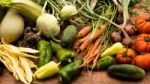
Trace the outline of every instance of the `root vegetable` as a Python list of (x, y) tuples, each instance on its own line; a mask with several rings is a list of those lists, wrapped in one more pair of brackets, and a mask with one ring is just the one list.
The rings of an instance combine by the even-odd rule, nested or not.
[(0, 35), (2, 40), (8, 43), (14, 42), (15, 41), (23, 34), (24, 26), (24, 20), (21, 15), (19, 15), (15, 9), (9, 9), (7, 13), (3, 19), (0, 26)]
[(73, 16), (74, 15), (76, 15), (78, 11), (77, 10), (75, 6), (73, 5), (65, 5), (61, 10), (60, 15), (62, 19), (67, 19)]
[(41, 30), (46, 37), (50, 38), (58, 35), (60, 31), (60, 27), (58, 23), (58, 21), (56, 17), (50, 14), (44, 14), (40, 15), (37, 19), (36, 24), (36, 28), (40, 31)]
[(126, 38), (124, 38), (122, 42), (122, 44), (126, 46), (131, 47), (133, 46), (133, 42), (134, 42), (132, 38), (128, 37)]
[(122, 38), (119, 32), (113, 31), (115, 32), (112, 32), (110, 36), (111, 36), (111, 39), (115, 42), (119, 42), (123, 39)]
[(135, 31), (134, 26), (130, 25), (132, 24), (127, 24), (125, 28), (125, 30), (127, 33), (127, 34), (131, 36), (135, 34)]

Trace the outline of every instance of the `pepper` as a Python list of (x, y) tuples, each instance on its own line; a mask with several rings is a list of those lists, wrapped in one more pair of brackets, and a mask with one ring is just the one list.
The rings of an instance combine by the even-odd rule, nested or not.
[(78, 75), (81, 70), (80, 64), (81, 65), (82, 64), (82, 60), (78, 60), (65, 66), (61, 69), (60, 70), (58, 73), (59, 79), (60, 82), (66, 84), (70, 83), (73, 78), (77, 75)]
[(63, 64), (67, 64), (72, 62), (75, 56), (75, 52), (69, 49), (63, 48), (61, 45), (61, 44), (56, 43), (52, 41), (50, 41), (51, 47), (53, 52), (57, 54), (56, 55), (58, 59), (58, 61), (62, 63)]
[(107, 68), (115, 62), (114, 58), (110, 56), (106, 56), (101, 58), (97, 61), (97, 62), (95, 67), (93, 68), (93, 65), (89, 65), (88, 68), (90, 69), (94, 68), (93, 69), (93, 70), (97, 70), (106, 69)]
[(50, 46), (50, 42), (44, 40), (40, 40), (38, 44), (38, 49), (40, 52), (40, 53), (38, 61), (38, 66), (40, 67), (50, 62), (52, 58), (52, 51)]
[(59, 64), (57, 64), (53, 61), (52, 61), (48, 63), (39, 68), (34, 74), (33, 76), (38, 79), (44, 79), (52, 76), (56, 74), (57, 72), (58, 74), (59, 68)]
[(101, 57), (107, 56), (111, 56), (115, 54), (124, 47), (120, 42), (117, 42), (110, 47), (105, 50), (101, 55)]

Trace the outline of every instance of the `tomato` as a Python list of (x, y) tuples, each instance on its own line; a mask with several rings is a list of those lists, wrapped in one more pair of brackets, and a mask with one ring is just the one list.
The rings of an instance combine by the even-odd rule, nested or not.
[(139, 67), (140, 67), (146, 70), (150, 69), (150, 53), (146, 53), (146, 54), (136, 56), (134, 60), (134, 64)]
[(128, 48), (124, 48), (122, 49), (118, 52), (117, 52), (116, 56), (116, 60), (120, 63), (131, 63), (135, 57), (136, 55), (135, 51), (132, 49)]
[(146, 53), (150, 52), (150, 34), (140, 34), (140, 36), (139, 34), (135, 40), (134, 44), (135, 48), (138, 52), (143, 53), (148, 52)]
[(137, 17), (136, 21), (135, 22), (135, 26), (140, 33), (149, 33), (150, 35), (150, 17), (145, 15)]

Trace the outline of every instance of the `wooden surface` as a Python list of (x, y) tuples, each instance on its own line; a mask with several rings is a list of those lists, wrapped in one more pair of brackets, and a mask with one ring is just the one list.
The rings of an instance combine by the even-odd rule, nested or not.
[[(107, 73), (106, 71), (91, 72), (87, 71), (82, 71), (80, 75), (75, 78), (71, 83), (72, 84), (150, 84), (150, 72), (147, 72), (145, 77), (143, 78), (145, 79), (134, 81), (130, 81), (117, 79), (113, 77), (110, 77)], [(23, 84), (20, 82), (15, 80), (11, 73), (9, 72), (5, 69), (3, 73), (1, 74), (0, 79), (0, 84)], [(44, 80), (40, 80), (40, 81), (33, 82), (33, 84), (58, 84), (58, 80), (57, 76)]]

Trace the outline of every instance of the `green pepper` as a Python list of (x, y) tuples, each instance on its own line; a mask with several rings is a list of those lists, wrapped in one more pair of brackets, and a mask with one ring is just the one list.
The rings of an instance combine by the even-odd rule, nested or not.
[(105, 50), (101, 55), (101, 57), (107, 56), (111, 56), (115, 54), (124, 47), (120, 42), (117, 42), (110, 47)]
[(63, 63), (67, 64), (65, 63), (71, 63), (72, 62), (74, 57), (75, 57), (75, 52), (71, 51), (73, 50), (67, 49), (62, 47), (61, 44), (56, 43), (52, 41), (50, 41), (51, 45), (52, 51), (56, 53), (59, 63), (60, 61), (63, 65)]
[(79, 74), (79, 73), (81, 69), (80, 65), (82, 64), (82, 60), (78, 60), (65, 66), (61, 69), (60, 70), (58, 73), (59, 79), (60, 82), (65, 84), (69, 84), (67, 83), (71, 82), (72, 79), (78, 74)]
[(99, 59), (97, 62), (96, 67), (95, 65), (94, 69), (93, 66), (94, 65), (89, 65), (88, 68), (91, 69), (93, 68), (93, 71), (94, 70), (98, 70), (105, 69), (107, 68), (115, 62), (114, 58), (110, 56), (106, 56), (104, 57)]
[(50, 77), (56, 74), (57, 72), (58, 74), (59, 69), (58, 65), (60, 64), (57, 64), (53, 61), (52, 61), (48, 63), (39, 68), (34, 74), (34, 77), (38, 79), (42, 79)]
[(39, 68), (40, 67), (50, 62), (52, 58), (52, 51), (50, 46), (50, 42), (44, 40), (40, 40), (38, 44), (38, 49), (40, 52), (38, 63)]

